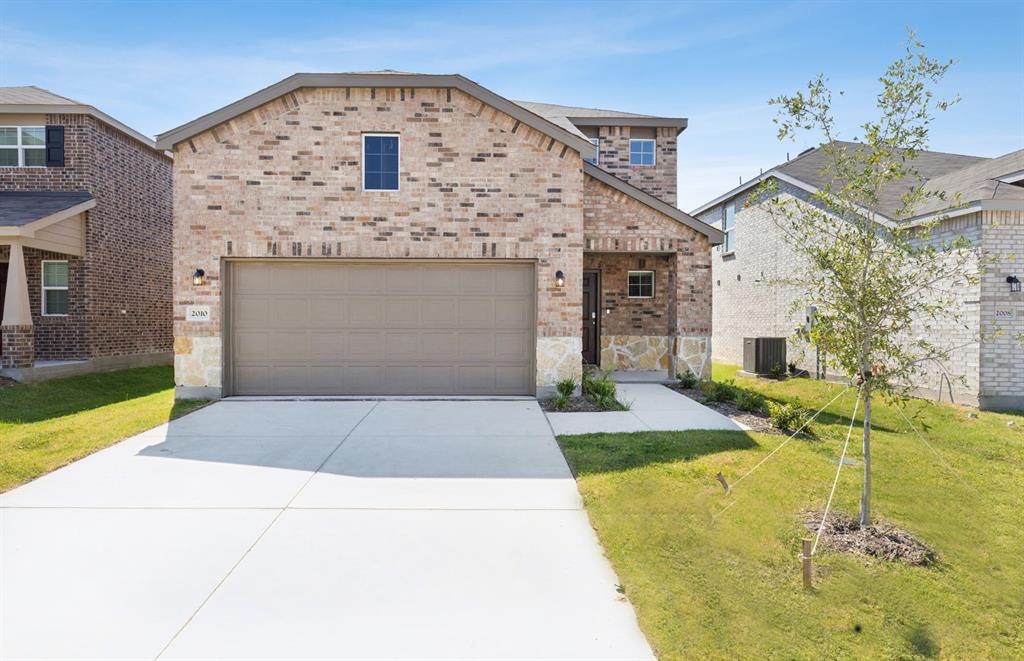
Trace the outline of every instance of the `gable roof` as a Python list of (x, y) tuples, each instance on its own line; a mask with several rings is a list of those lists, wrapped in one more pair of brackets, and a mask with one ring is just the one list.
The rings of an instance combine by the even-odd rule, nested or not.
[[(919, 174), (905, 177), (885, 187), (880, 193), (879, 210), (886, 219), (895, 218), (902, 204), (902, 195), (914, 187), (924, 185), (926, 189), (944, 192), (949, 196), (960, 193), (962, 203), (977, 203), (994, 197), (997, 186), (984, 183), (990, 171), (1012, 172), (1014, 163), (1020, 163), (1020, 152), (1015, 152), (996, 159), (974, 156), (931, 151), (920, 151), (912, 164)], [(808, 191), (817, 192), (829, 182), (823, 171), (829, 158), (821, 146), (803, 153), (795, 159), (779, 165), (693, 210), (692, 214), (697, 215), (750, 189), (769, 178), (776, 178)], [(914, 219), (946, 209), (948, 203), (932, 198), (915, 210)], [(859, 149), (863, 147), (860, 143), (836, 142), (847, 149)], [(1005, 199), (1016, 199), (1014, 192), (1004, 192)]]
[(612, 110), (523, 101), (516, 101), (517, 104), (541, 116), (582, 136), (583, 134), (577, 127), (584, 126), (606, 126), (661, 127), (675, 128), (677, 135), (688, 126), (687, 118), (662, 117)]
[(23, 86), (19, 87), (0, 87), (0, 114), (84, 114), (89, 115), (117, 129), (153, 149), (158, 149), (153, 139), (139, 132), (92, 106), (70, 98), (58, 95), (48, 90), (35, 86)]
[(230, 104), (157, 136), (157, 146), (170, 150), (174, 145), (299, 88), (349, 87), (366, 88), (372, 87), (391, 88), (454, 88), (476, 98), (581, 153), (589, 153), (594, 147), (585, 137), (503, 97), (458, 74), (421, 74), (385, 71), (360, 73), (298, 73)]
[(711, 225), (699, 220), (677, 208), (605, 171), (597, 166), (584, 162), (583, 173), (631, 197), (643, 204), (708, 237), (713, 245), (721, 244), (725, 236), (721, 230)]

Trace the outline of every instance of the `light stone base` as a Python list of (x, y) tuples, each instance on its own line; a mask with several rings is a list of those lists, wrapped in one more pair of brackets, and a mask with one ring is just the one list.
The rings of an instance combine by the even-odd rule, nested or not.
[(536, 376), (538, 388), (538, 393), (546, 392), (545, 387), (553, 386), (563, 379), (571, 378), (579, 382), (582, 378), (582, 338), (578, 336), (569, 337), (537, 337), (537, 363)]
[(700, 379), (711, 378), (711, 352), (712, 344), (710, 336), (674, 336), (673, 341), (670, 370), (671, 375), (675, 376), (688, 370)]
[(175, 373), (176, 394), (180, 398), (186, 398), (178, 394), (184, 388), (215, 388), (219, 393), (222, 383), (222, 362), (221, 341), (220, 337), (176, 337), (174, 343), (175, 355), (174, 359)]
[(602, 369), (631, 370), (645, 370), (668, 369), (670, 365), (670, 338), (665, 336), (602, 335), (601, 340), (601, 351), (600, 362)]

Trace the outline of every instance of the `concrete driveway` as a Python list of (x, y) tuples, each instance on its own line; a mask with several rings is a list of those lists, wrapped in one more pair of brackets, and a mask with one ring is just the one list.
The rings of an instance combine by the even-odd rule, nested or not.
[(573, 480), (536, 401), (224, 401), (116, 445), (0, 497), (0, 659), (333, 659), (356, 658), (387, 659), (652, 659), (652, 654), (590, 527)]

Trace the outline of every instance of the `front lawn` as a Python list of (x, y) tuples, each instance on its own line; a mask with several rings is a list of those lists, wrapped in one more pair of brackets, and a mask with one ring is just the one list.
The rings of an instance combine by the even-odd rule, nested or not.
[(200, 401), (175, 402), (173, 390), (173, 367), (159, 366), (58, 379), (27, 385), (15, 384), (0, 389), (0, 492), (8, 490), (118, 441), (201, 407), (205, 403)]
[[(714, 476), (720, 471), (733, 482), (784, 440), (784, 436), (741, 432), (656, 432), (563, 436), (558, 439), (576, 474), (590, 519), (659, 659), (736, 658), (820, 659), (825, 658), (1024, 658), (1024, 416), (984, 413), (970, 420), (965, 409), (913, 400), (906, 412), (945, 461), (957, 470), (961, 483), (910, 430), (896, 409), (877, 402), (873, 448), (874, 513), (911, 531), (937, 552), (938, 563), (926, 569), (819, 551), (815, 558), (815, 590), (802, 590), (798, 558), (801, 538), (811, 536), (801, 527), (799, 512), (824, 507), (854, 401), (852, 390), (830, 407), (814, 427), (816, 438), (793, 440), (726, 497)], [(815, 411), (842, 388), (802, 378), (779, 383), (737, 378), (737, 383), (784, 402), (796, 399)], [(859, 436), (848, 453), (859, 465), (844, 467), (833, 507), (855, 514), (861, 481)], [(716, 365), (715, 379), (734, 378), (736, 368)], [(711, 518), (735, 498), (736, 503), (713, 524)]]

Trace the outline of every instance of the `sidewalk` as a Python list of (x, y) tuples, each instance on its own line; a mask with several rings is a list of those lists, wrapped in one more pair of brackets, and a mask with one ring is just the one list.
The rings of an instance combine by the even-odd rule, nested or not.
[(645, 383), (617, 383), (618, 399), (631, 407), (629, 411), (602, 412), (545, 413), (556, 435), (566, 435), (605, 432), (674, 431), (697, 429), (706, 429), (743, 431), (744, 427), (727, 417), (687, 397), (659, 384)]

